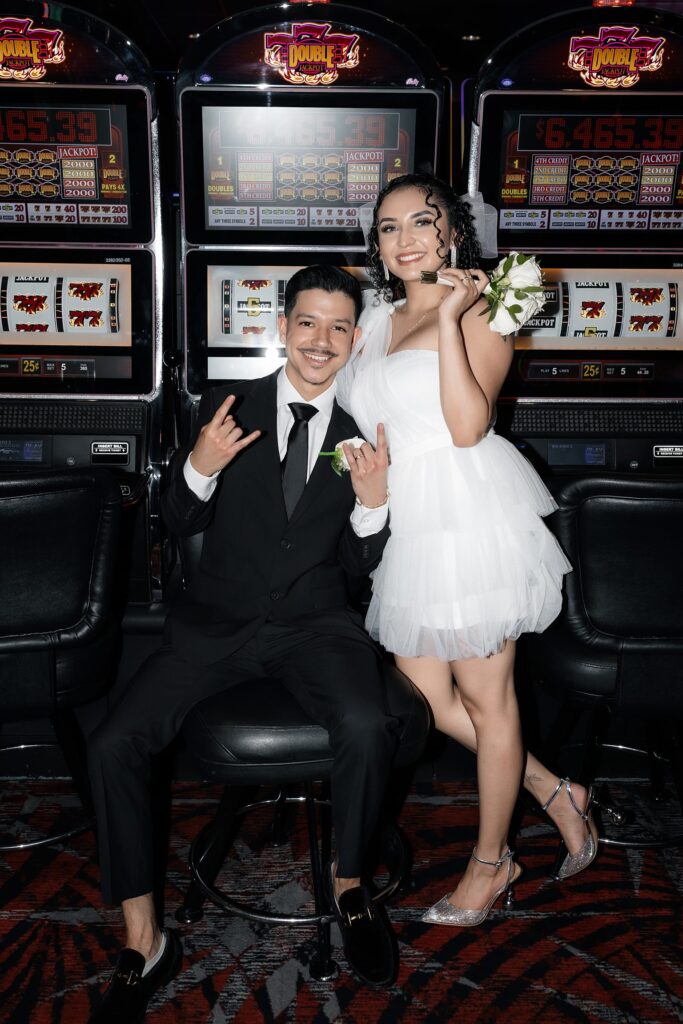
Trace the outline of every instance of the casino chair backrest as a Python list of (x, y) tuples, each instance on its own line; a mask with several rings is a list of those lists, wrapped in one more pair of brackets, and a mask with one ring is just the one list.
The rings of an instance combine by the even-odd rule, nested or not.
[(522, 646), (530, 675), (551, 688), (572, 692), (578, 697), (649, 713), (683, 714), (683, 482), (679, 480), (588, 477), (566, 483), (555, 495), (559, 509), (549, 521), (574, 568), (566, 578), (564, 604), (560, 616), (544, 634), (529, 634)]
[(49, 717), (97, 698), (110, 683), (115, 670), (120, 639), (118, 623), (112, 607), (121, 500), (119, 488), (107, 470), (96, 468), (87, 470), (55, 471), (0, 477), (0, 720)]

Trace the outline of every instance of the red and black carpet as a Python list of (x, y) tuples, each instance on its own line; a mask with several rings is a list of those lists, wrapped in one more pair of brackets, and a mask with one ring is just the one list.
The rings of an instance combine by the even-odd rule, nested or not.
[[(683, 890), (683, 851), (673, 848), (640, 852), (604, 847), (592, 868), (562, 885), (546, 881), (554, 859), (555, 839), (546, 824), (528, 816), (518, 840), (518, 854), (526, 869), (513, 911), (494, 910), (483, 926), (475, 929), (451, 929), (421, 924), (421, 911), (448, 891), (469, 854), (476, 833), (476, 798), (471, 784), (449, 782), (412, 793), (401, 821), (412, 842), (415, 861), (414, 890), (393, 900), (389, 911), (402, 947), (399, 982), (389, 991), (370, 991), (348, 975), (342, 951), (336, 950), (340, 976), (329, 984), (310, 980), (307, 966), (314, 949), (312, 931), (281, 926), (273, 928), (227, 917), (210, 904), (201, 923), (180, 929), (186, 955), (179, 978), (155, 997), (148, 1013), (149, 1024), (257, 1024), (261, 1022), (308, 1024), (390, 1024), (394, 1021), (465, 1024), (599, 1022), (606, 1024), (660, 1024), (683, 1020), (683, 967), (681, 953), (681, 897)], [(89, 832), (60, 847), (0, 855), (0, 1021), (15, 1024), (80, 1024), (86, 1020), (120, 943), (119, 913), (101, 908), (94, 836)], [(269, 891), (274, 908), (303, 908), (310, 900), (303, 826), (282, 847), (259, 846), (260, 812), (245, 822), (225, 877), (235, 879), (240, 890)], [(171, 858), (167, 889), (168, 925), (177, 927), (173, 914), (187, 883), (187, 854), (190, 841), (211, 814), (218, 791), (191, 783), (174, 787)], [(14, 811), (33, 829), (48, 826), (68, 811), (61, 782), (3, 783), (3, 814)]]

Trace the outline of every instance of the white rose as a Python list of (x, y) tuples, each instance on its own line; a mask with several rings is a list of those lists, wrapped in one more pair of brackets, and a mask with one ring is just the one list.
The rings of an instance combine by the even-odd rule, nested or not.
[(503, 306), (499, 306), (495, 315), (489, 323), (491, 329), (503, 335), (510, 335), (518, 329), (518, 324), (507, 311)]
[(530, 286), (540, 286), (542, 283), (542, 276), (540, 268), (534, 259), (529, 259), (520, 265), (516, 261), (519, 254), (513, 251), (510, 255), (515, 257), (515, 263), (507, 275), (511, 287), (517, 289), (524, 288)]
[[(519, 253), (513, 252), (504, 258), (494, 270), (489, 284), (483, 292), (496, 314), (489, 321), (492, 329), (504, 335), (512, 333), (521, 327), (543, 307), (545, 301), (542, 286), (542, 273), (534, 257), (527, 258), (519, 264)], [(506, 265), (510, 268), (503, 275), (503, 269)], [(535, 290), (528, 292), (530, 288)]]
[(344, 440), (335, 445), (335, 453), (333, 461), (339, 468), (347, 471), (351, 470), (342, 446), (346, 445), (353, 449), (361, 447), (365, 442), (363, 438), (357, 436), (352, 438)]
[(539, 297), (539, 293), (533, 293), (523, 299), (513, 298), (509, 302), (516, 307), (521, 307), (521, 311), (515, 313), (513, 317), (503, 305), (499, 305), (495, 315), (490, 322), (490, 328), (504, 335), (512, 333), (521, 327), (544, 306), (544, 299)]

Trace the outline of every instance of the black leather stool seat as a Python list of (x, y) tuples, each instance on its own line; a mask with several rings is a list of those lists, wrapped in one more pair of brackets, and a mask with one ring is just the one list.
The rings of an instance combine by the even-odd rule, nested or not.
[[(259, 922), (317, 925), (318, 949), (309, 966), (313, 978), (331, 978), (337, 968), (330, 956), (330, 924), (334, 917), (323, 888), (322, 866), (331, 854), (330, 816), (326, 813), (319, 843), (315, 804), (328, 805), (328, 800), (314, 796), (313, 782), (328, 782), (333, 761), (326, 728), (314, 723), (279, 679), (259, 678), (233, 687), (201, 702), (187, 715), (181, 732), (203, 778), (227, 784), (217, 814), (194, 841), (189, 855), (193, 880), (184, 902), (175, 915), (185, 925), (200, 919), (205, 897), (226, 912)], [(286, 804), (303, 801), (306, 806), (315, 912), (286, 914), (266, 911), (234, 897), (240, 886), (237, 882), (231, 895), (216, 887), (216, 879), (233, 839), (237, 818), (255, 808), (274, 803), (281, 813)], [(420, 756), (430, 724), (428, 705), (409, 680), (388, 662), (384, 667), (387, 709), (397, 717), (400, 745), (394, 765), (399, 768), (412, 764)], [(410, 869), (410, 855), (401, 832), (393, 825), (387, 825), (382, 840), (390, 879), (373, 897), (380, 902), (392, 895)], [(243, 794), (261, 786), (276, 787), (281, 791), (276, 799), (243, 804)], [(285, 790), (293, 784), (304, 787), (305, 797), (285, 796)]]
[(257, 679), (239, 685), (203, 701), (189, 713), (184, 724), (183, 735), (205, 778), (234, 785), (268, 784), (274, 782), (281, 784), (321, 780), (329, 776), (332, 760), (327, 731), (312, 721), (283, 684), (274, 679)]
[[(328, 779), (332, 763), (327, 731), (313, 722), (283, 684), (274, 679), (261, 678), (238, 685), (201, 702), (188, 714), (183, 727), (183, 737), (205, 778), (233, 785), (241, 785), (319, 781)], [(397, 696), (397, 706), (411, 708), (410, 716), (400, 718), (400, 755), (396, 762), (398, 767), (413, 763), (420, 755), (429, 726), (429, 713), (425, 702), (406, 677), (391, 664), (384, 665), (388, 707), (392, 709), (392, 697)], [(406, 690), (416, 695), (414, 700), (405, 700)]]
[(525, 667), (528, 674), (548, 689), (562, 691), (586, 702), (616, 702), (618, 694), (619, 670), (619, 656), (594, 644), (590, 645), (567, 627), (567, 619), (563, 616), (553, 622), (544, 633), (524, 637), (521, 645), (524, 651)]

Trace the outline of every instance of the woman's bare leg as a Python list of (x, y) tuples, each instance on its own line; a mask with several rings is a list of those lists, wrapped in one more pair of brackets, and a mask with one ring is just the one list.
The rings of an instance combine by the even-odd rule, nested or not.
[[(476, 738), (480, 815), (477, 855), (484, 860), (497, 861), (506, 850), (510, 820), (521, 782), (523, 755), (519, 718), (513, 680), (514, 643), (508, 643), (503, 652), (486, 659), (473, 659), (448, 665), (435, 659), (399, 659), (399, 666), (423, 692), (432, 708), (437, 728), (451, 735), (464, 732), (461, 704), (469, 717)], [(455, 891), (451, 895), (451, 902), (460, 908), (476, 910), (483, 907), (507, 878), (507, 862), (497, 869), (471, 860)], [(460, 698), (460, 703), (455, 698), (452, 675), (456, 675)]]
[[(490, 856), (482, 850), (489, 845), (500, 845), (500, 834), (504, 824), (503, 853), (510, 818), (519, 787), (522, 760), (518, 710), (512, 678), (515, 644), (510, 642), (502, 653), (486, 659), (474, 659), (448, 664), (435, 658), (396, 658), (397, 665), (422, 691), (432, 708), (437, 728), (476, 753), (479, 739), (472, 717), (477, 718), (485, 735), (490, 736), (492, 759), (485, 756), (483, 765), (478, 761), (480, 786), (481, 826), (477, 854), (487, 860), (496, 860), (501, 855)], [(571, 853), (579, 852), (586, 839), (586, 829), (563, 790), (548, 810), (561, 831)], [(552, 795), (559, 781), (558, 777), (549, 771), (532, 754), (526, 754), (524, 785), (542, 804)], [(583, 787), (574, 784), (575, 797), (580, 806), (584, 806), (588, 795)], [(458, 887), (457, 906), (470, 908)], [(470, 696), (471, 715), (463, 700), (465, 692)], [(496, 883), (500, 882), (500, 873), (493, 872)], [(491, 875), (491, 869), (477, 867)], [(453, 685), (453, 674), (460, 685)], [(472, 906), (483, 906), (485, 899)], [(503, 781), (498, 785), (497, 776)]]
[[(510, 822), (521, 784), (524, 758), (518, 707), (514, 684), (515, 643), (509, 641), (502, 652), (485, 659), (471, 659), (451, 663), (450, 667), (456, 680), (462, 703), (473, 724), (477, 743), (477, 769), (479, 800), (479, 828), (476, 851), (479, 858), (492, 862), (498, 861), (506, 851)], [(463, 876), (450, 898), (453, 905), (466, 909), (480, 909), (504, 883), (508, 875), (508, 864), (504, 863), (498, 868), (470, 860)]]

